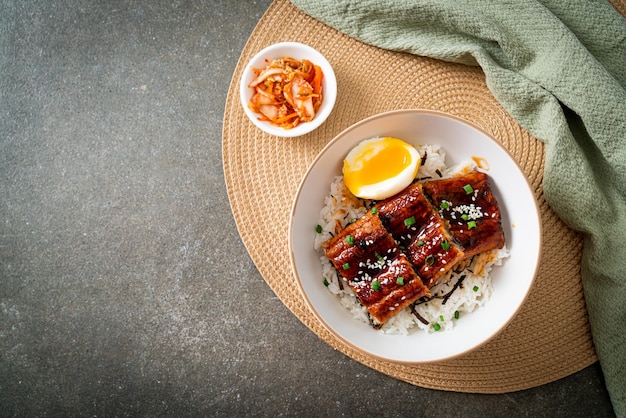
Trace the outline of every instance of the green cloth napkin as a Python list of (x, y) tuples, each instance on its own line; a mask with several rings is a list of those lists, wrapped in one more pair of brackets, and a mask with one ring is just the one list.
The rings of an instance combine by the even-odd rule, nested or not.
[(543, 186), (546, 201), (570, 227), (584, 234), (582, 279), (594, 342), (616, 415), (626, 417), (626, 239), (626, 24), (626, 20), (606, 1), (583, 0), (539, 1), (532, 0), (499, 2), (480, 0), (450, 1), (418, 0), (291, 0), (294, 5), (313, 17), (360, 41), (383, 48), (481, 67), (485, 71), (488, 88), (516, 121), (546, 145), (546, 163)]

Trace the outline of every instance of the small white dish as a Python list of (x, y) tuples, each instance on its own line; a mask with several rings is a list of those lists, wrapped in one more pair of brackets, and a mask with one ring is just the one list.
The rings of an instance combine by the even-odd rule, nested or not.
[[(260, 129), (269, 134), (281, 137), (297, 137), (311, 132), (323, 124), (330, 114), (335, 104), (337, 93), (337, 83), (333, 68), (322, 54), (310, 46), (295, 42), (282, 42), (266, 47), (255, 55), (244, 68), (240, 83), (240, 97), (243, 108), (250, 121)], [(306, 59), (321, 67), (324, 75), (322, 83), (323, 101), (317, 113), (312, 121), (300, 123), (296, 128), (288, 129), (276, 126), (268, 122), (259, 120), (260, 115), (253, 111), (247, 106), (255, 90), (247, 86), (255, 79), (255, 75), (251, 68), (265, 68), (266, 62), (284, 57), (284, 55), (298, 60)]]
[[(534, 194), (523, 172), (505, 149), (480, 129), (458, 118), (440, 112), (423, 110), (399, 110), (385, 113), (368, 118), (346, 129), (325, 146), (309, 168), (300, 185), (294, 201), (289, 228), (289, 243), (292, 266), (300, 289), (310, 309), (329, 332), (357, 351), (387, 362), (415, 364), (434, 362), (453, 358), (474, 350), (487, 342), (503, 330), (516, 314), (526, 299), (538, 270), (541, 247), (541, 227), (539, 211)], [(506, 241), (510, 254), (503, 264), (492, 269), (493, 294), (485, 305), (458, 319), (454, 329), (448, 331), (429, 333), (416, 329), (407, 336), (385, 334), (353, 318), (337, 299), (322, 283), (320, 255), (313, 247), (315, 229), (324, 198), (334, 177), (341, 174), (342, 160), (351, 148), (361, 141), (375, 136), (393, 136), (414, 144), (439, 144), (446, 153), (446, 165), (451, 166), (479, 156), (488, 163), (492, 189), (499, 202)]]

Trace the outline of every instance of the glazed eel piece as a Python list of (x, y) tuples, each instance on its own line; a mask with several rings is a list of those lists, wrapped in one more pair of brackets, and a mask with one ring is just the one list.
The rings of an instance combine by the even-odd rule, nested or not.
[(440, 180), (428, 181), (423, 184), (424, 193), (438, 210), (441, 217), (445, 219), (450, 233), (463, 249), (464, 253), (464, 259), (468, 259), (480, 253), (491, 250), (503, 248), (505, 242), (505, 238), (501, 223), (501, 213), (496, 199), (491, 189), (489, 177), (486, 173), (478, 171), (471, 171), (469, 173)]
[(339, 233), (324, 244), (326, 255), (368, 311), (375, 327), (379, 327), (397, 313), (423, 296), (430, 295), (428, 289), (414, 270), (411, 264), (394, 239), (384, 227), (377, 215), (369, 213), (350, 224)]
[(432, 287), (460, 261), (464, 258), (464, 251), (455, 241), (447, 229), (445, 222), (423, 193), (422, 184), (414, 183), (398, 194), (381, 202), (376, 205), (382, 223), (399, 244), (428, 288)]

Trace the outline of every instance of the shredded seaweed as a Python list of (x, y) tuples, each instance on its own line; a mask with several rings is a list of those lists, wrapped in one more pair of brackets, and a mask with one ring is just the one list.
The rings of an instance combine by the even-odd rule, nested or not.
[(410, 306), (413, 307), (430, 301), (436, 299), (442, 299), (442, 304), (445, 304), (451, 296), (455, 290), (462, 287), (463, 280), (466, 278), (466, 275), (461, 275), (455, 283), (450, 291), (444, 294), (438, 295), (429, 296), (425, 296), (420, 299)]
[(443, 296), (442, 301), (442, 305), (446, 303), (456, 289), (460, 287), (463, 281), (466, 277), (466, 275), (462, 275), (457, 281), (449, 292), (444, 295)]
[(421, 322), (425, 325), (429, 325), (429, 322), (419, 314), (415, 308), (416, 303), (410, 305), (410, 309), (412, 314)]

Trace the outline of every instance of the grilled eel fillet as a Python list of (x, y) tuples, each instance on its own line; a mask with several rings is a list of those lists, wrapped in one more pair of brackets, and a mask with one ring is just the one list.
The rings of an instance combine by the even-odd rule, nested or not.
[(373, 320), (374, 326), (381, 325), (398, 312), (423, 296), (430, 294), (406, 257), (393, 238), (382, 225), (378, 216), (368, 212), (325, 243), (325, 253), (368, 311)]
[(434, 285), (464, 257), (463, 249), (456, 243), (446, 228), (445, 222), (424, 195), (422, 189), (422, 184), (416, 182), (398, 194), (377, 204), (376, 207), (382, 223), (402, 248), (426, 286), (430, 288)]
[(498, 204), (490, 189), (488, 174), (476, 171), (450, 178), (413, 184), (401, 192), (376, 204), (373, 210), (346, 227), (334, 237), (322, 244), (327, 256), (366, 308), (373, 319), (374, 326), (380, 326), (398, 312), (418, 299), (430, 294), (428, 290), (460, 262), (482, 252), (504, 247), (504, 238)]
[(465, 260), (485, 251), (503, 248), (505, 240), (504, 234), (501, 224), (501, 213), (497, 201), (490, 188), (488, 175), (478, 171), (473, 171), (467, 174), (439, 180), (424, 182), (423, 187), (424, 193), (438, 210), (440, 216), (445, 219), (450, 233), (463, 249)]

